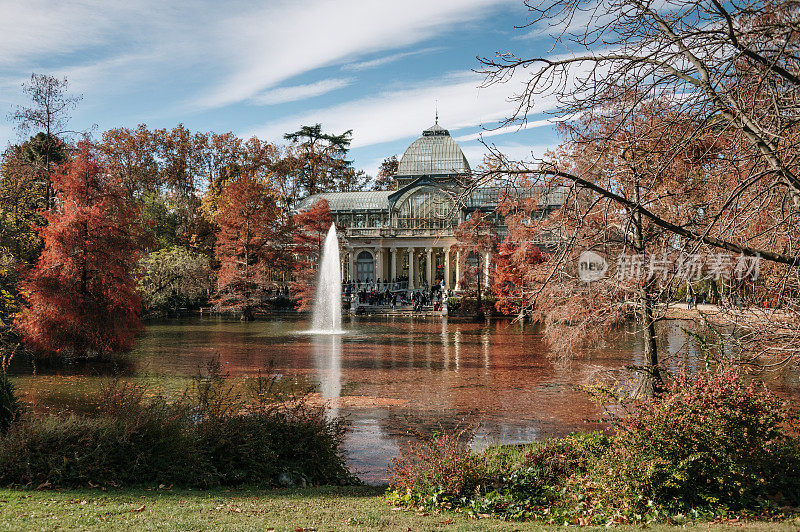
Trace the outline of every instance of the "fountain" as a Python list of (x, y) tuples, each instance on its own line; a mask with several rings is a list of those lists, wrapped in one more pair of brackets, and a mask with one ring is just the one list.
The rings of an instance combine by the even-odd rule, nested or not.
[(341, 321), (341, 279), (339, 245), (335, 225), (332, 224), (327, 234), (320, 260), (317, 284), (312, 319), (312, 334), (342, 334)]

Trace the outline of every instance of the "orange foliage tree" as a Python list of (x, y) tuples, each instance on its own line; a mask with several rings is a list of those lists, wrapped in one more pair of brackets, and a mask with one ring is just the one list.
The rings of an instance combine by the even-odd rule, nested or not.
[(41, 232), (46, 248), (22, 285), (27, 302), (16, 323), (26, 344), (43, 355), (91, 356), (130, 350), (133, 346), (134, 336), (141, 326), (139, 319), (140, 302), (132, 275), (143, 244), (142, 232), (137, 222), (137, 213), (120, 181), (98, 163), (92, 145), (80, 142), (75, 157), (52, 175), (53, 188), (60, 191), (55, 210), (45, 214), (48, 224)]
[(260, 306), (266, 297), (269, 284), (269, 271), (287, 261), (286, 228), (272, 191), (264, 182), (249, 175), (245, 174), (227, 184), (219, 199), (217, 219), (220, 228), (215, 249), (216, 257), (220, 264), (214, 301), (216, 307), (219, 311), (237, 313), (247, 320), (253, 319), (253, 311)]
[(548, 257), (536, 246), (527, 241), (521, 240), (512, 237), (506, 239), (498, 245), (496, 253), (493, 257), (494, 271), (491, 286), (493, 292), (497, 299), (495, 306), (496, 310), (505, 315), (524, 315), (524, 309), (526, 298), (526, 291), (529, 287), (526, 275), (530, 266), (545, 263)]
[(293, 251), (295, 256), (294, 277), (292, 284), (292, 289), (297, 301), (297, 310), (308, 310), (313, 303), (315, 291), (317, 269), (325, 239), (332, 223), (332, 218), (328, 202), (324, 199), (316, 202), (308, 210), (295, 214), (292, 219), (293, 230)]

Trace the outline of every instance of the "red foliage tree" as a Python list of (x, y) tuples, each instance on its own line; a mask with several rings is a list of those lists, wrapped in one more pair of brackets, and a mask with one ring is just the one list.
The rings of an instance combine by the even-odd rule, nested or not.
[(547, 256), (535, 245), (531, 245), (526, 242), (521, 243), (508, 238), (498, 245), (497, 251), (493, 257), (493, 262), (495, 267), (491, 287), (494, 294), (498, 299), (495, 305), (496, 310), (505, 315), (516, 315), (522, 313), (526, 299), (527, 280), (526, 275), (531, 266), (541, 264), (547, 260)]
[(260, 306), (266, 297), (269, 284), (269, 271), (287, 260), (285, 241), (286, 229), (273, 193), (266, 183), (246, 174), (227, 184), (219, 200), (217, 219), (220, 229), (215, 249), (216, 257), (220, 264), (217, 281), (217, 292), (213, 302), (219, 311), (237, 313), (247, 320), (253, 319), (253, 311)]
[(135, 333), (142, 327), (139, 320), (140, 302), (132, 275), (143, 244), (142, 230), (137, 223), (137, 213), (120, 181), (99, 164), (91, 144), (81, 143), (76, 155), (51, 177), (54, 189), (60, 191), (55, 210), (45, 214), (48, 224), (41, 232), (46, 248), (22, 285), (27, 304), (16, 322), (26, 344), (41, 354), (83, 356), (131, 350)]
[(295, 257), (294, 274), (294, 280), (291, 284), (296, 298), (298, 310), (307, 310), (313, 303), (315, 291), (317, 267), (326, 236), (333, 222), (328, 202), (324, 199), (316, 202), (308, 210), (295, 214), (292, 219), (293, 230), (293, 249)]

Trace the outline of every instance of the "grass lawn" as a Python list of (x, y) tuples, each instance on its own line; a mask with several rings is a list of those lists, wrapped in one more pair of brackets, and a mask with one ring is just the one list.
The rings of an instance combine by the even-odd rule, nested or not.
[[(98, 490), (35, 491), (0, 490), (0, 530), (106, 529), (111, 530), (263, 530), (288, 531), (313, 530), (319, 531), (338, 530), (451, 530), (553, 530), (557, 529), (534, 523), (513, 523), (490, 519), (474, 520), (456, 513), (420, 515), (410, 511), (394, 509), (384, 501), (382, 489), (367, 487), (322, 487), (296, 490), (162, 490), (128, 489), (105, 492)], [(763, 522), (716, 524), (700, 523), (693, 527), (699, 530), (798, 530), (800, 519), (791, 519), (776, 523)], [(673, 526), (658, 526), (656, 530), (682, 530)]]

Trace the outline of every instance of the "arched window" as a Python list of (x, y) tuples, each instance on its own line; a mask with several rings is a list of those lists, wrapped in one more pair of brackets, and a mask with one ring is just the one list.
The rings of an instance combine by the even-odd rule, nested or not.
[(420, 189), (409, 196), (402, 202), (399, 208), (398, 220), (400, 228), (422, 228), (441, 229), (455, 225), (456, 213), (452, 199), (444, 192), (434, 187), (426, 187)]
[(374, 263), (372, 255), (367, 251), (362, 251), (357, 255), (356, 264), (356, 280), (359, 282), (374, 280)]

